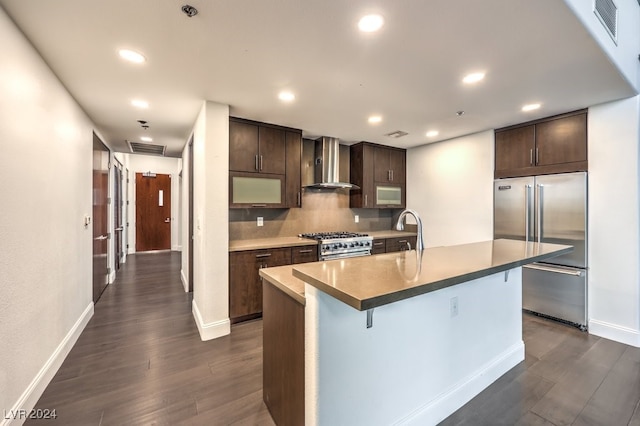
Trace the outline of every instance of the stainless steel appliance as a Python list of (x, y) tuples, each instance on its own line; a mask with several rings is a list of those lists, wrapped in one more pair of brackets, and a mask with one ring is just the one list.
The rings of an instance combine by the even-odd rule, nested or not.
[(318, 260), (327, 260), (369, 255), (371, 254), (372, 241), (374, 239), (366, 234), (340, 231), (339, 231), (337, 232), (329, 232), (309, 233), (299, 234), (299, 237), (314, 239), (318, 241)]
[(523, 268), (523, 309), (543, 316), (562, 321), (586, 330), (587, 326), (587, 172), (577, 172), (542, 176), (501, 179), (496, 180), (494, 184), (494, 238), (506, 238), (537, 242), (543, 242), (572, 245), (575, 249), (570, 253), (550, 259), (546, 262), (528, 265)]

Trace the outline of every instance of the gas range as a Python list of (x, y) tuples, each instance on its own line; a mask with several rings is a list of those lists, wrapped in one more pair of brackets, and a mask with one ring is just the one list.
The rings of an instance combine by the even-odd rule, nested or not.
[(371, 253), (372, 242), (373, 238), (367, 234), (341, 231), (329, 232), (309, 233), (299, 234), (299, 237), (313, 239), (318, 241), (318, 256), (319, 260), (327, 260), (368, 255), (372, 254)]

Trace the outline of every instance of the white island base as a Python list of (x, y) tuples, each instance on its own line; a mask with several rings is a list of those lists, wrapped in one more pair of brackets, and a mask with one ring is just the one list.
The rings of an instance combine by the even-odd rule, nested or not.
[(521, 267), (512, 269), (374, 308), (371, 328), (367, 328), (367, 311), (359, 311), (310, 285), (305, 284), (305, 425), (314, 425), (434, 425), (443, 420), (524, 359), (524, 346), (522, 338)]

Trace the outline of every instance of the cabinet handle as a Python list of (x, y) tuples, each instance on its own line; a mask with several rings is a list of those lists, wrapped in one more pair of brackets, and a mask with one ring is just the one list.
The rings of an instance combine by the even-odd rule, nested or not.
[(252, 204), (252, 207), (265, 207), (268, 205), (266, 204)]
[(301, 206), (301, 194), (300, 190), (297, 194), (297, 205), (300, 206)]
[(365, 193), (365, 198), (364, 202), (365, 200), (364, 205), (367, 206), (368, 204), (368, 197)]
[(394, 179), (394, 171), (392, 170), (390, 170), (390, 174), (391, 178), (390, 181), (393, 181)]
[(299, 253), (303, 254), (304, 253), (312, 253), (313, 251), (312, 249), (309, 249), (305, 250), (299, 250)]
[(268, 253), (264, 254), (258, 254), (257, 253), (256, 258), (263, 258), (270, 257), (271, 255), (271, 253)]
[(533, 165), (533, 149), (530, 149), (530, 165)]
[(258, 156), (259, 155), (255, 155), (255, 170), (259, 171)]
[(259, 170), (262, 171), (263, 167), (263, 156), (261, 155), (258, 157), (260, 158), (259, 165)]
[(381, 242), (374, 242), (373, 244), (374, 246), (378, 246), (383, 245), (383, 244), (382, 240)]
[(536, 155), (535, 164), (538, 165), (539, 163), (539, 150), (540, 149), (536, 148)]

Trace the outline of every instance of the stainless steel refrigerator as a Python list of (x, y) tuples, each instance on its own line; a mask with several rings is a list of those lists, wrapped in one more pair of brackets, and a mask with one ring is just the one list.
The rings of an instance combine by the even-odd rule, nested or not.
[(550, 259), (543, 263), (536, 263), (523, 267), (523, 309), (543, 316), (562, 321), (586, 330), (587, 324), (587, 172), (577, 172), (542, 176), (500, 179), (494, 182), (494, 237), (514, 239), (536, 242), (543, 242), (572, 245), (575, 249), (570, 253)]

